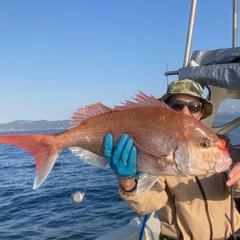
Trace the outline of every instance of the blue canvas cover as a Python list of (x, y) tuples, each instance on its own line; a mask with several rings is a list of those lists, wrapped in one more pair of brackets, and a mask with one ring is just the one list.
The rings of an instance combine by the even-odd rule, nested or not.
[(206, 51), (202, 50), (194, 51), (187, 67), (180, 68), (178, 72), (179, 79), (189, 78), (205, 85), (211, 85), (229, 89), (233, 89), (236, 91), (240, 91), (240, 46), (235, 48), (221, 49)]

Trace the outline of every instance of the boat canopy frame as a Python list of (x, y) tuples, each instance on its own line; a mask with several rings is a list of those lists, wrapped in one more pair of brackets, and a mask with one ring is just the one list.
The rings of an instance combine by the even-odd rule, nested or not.
[(240, 126), (240, 118), (236, 119), (225, 126), (216, 128), (213, 126), (215, 117), (219, 108), (221, 101), (228, 99), (240, 99), (240, 47), (237, 47), (238, 17), (238, 0), (233, 0), (232, 23), (232, 48), (218, 49), (206, 51), (202, 50), (194, 51), (189, 59), (192, 40), (193, 28), (194, 28), (195, 16), (197, 4), (197, 0), (192, 0), (186, 44), (183, 68), (173, 71), (166, 71), (165, 76), (178, 75), (178, 80), (188, 78), (197, 82), (207, 87), (209, 91), (207, 98), (213, 102), (214, 106), (213, 114), (201, 121), (215, 132), (224, 134), (236, 127)]

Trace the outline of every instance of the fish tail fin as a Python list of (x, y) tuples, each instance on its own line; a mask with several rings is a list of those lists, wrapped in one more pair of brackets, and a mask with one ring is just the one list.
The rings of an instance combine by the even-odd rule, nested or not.
[(17, 135), (6, 135), (0, 136), (0, 143), (13, 145), (21, 148), (28, 151), (32, 155), (35, 157), (36, 173), (33, 189), (38, 188), (44, 181), (47, 177), (54, 165), (61, 151), (57, 150), (57, 149), (54, 143), (54, 134), (21, 134)]

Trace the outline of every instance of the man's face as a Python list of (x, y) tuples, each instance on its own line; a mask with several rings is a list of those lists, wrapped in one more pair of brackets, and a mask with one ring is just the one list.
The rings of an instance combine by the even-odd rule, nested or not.
[[(168, 100), (169, 104), (168, 105), (175, 110), (183, 112), (183, 113), (193, 117), (199, 121), (201, 118), (204, 112), (204, 111), (201, 107), (201, 103), (199, 98), (196, 97), (183, 94), (178, 94), (173, 96)], [(187, 106), (188, 103), (191, 104)]]

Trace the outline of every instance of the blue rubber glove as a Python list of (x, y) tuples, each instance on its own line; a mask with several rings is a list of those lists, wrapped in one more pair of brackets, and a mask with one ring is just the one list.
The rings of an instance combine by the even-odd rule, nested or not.
[(109, 164), (115, 175), (124, 178), (133, 178), (137, 177), (136, 163), (137, 155), (137, 151), (135, 146), (133, 146), (133, 140), (127, 134), (123, 134), (114, 148), (113, 147), (113, 136), (109, 133), (108, 132), (105, 136), (104, 143), (104, 152)]

